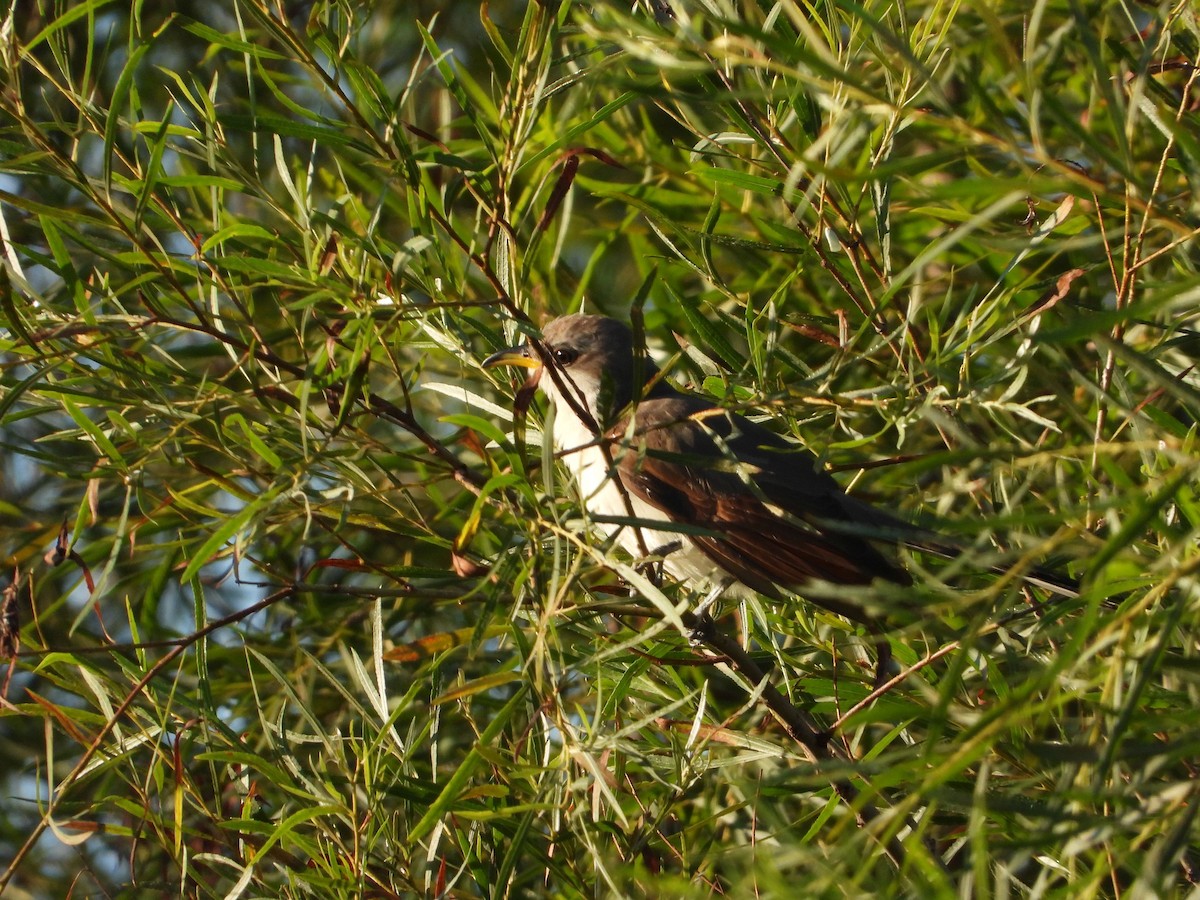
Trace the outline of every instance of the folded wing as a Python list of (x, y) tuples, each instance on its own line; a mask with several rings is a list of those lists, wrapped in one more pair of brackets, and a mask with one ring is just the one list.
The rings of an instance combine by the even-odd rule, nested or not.
[[(717, 410), (700, 400), (682, 407), (688, 414), (679, 417), (681, 395), (674, 395), (669, 407), (652, 398), (639, 405), (632, 429), (627, 421), (609, 432), (619, 475), (629, 492), (667, 514), (675, 521), (707, 528), (713, 533), (690, 538), (705, 555), (745, 585), (768, 596), (781, 597), (779, 588), (797, 588), (814, 579), (859, 586), (880, 577), (901, 584), (911, 583), (907, 573), (854, 530), (873, 523), (860, 521), (858, 506), (852, 506), (836, 481), (818, 468), (813, 457), (773, 433), (737, 415)], [(869, 621), (862, 611), (852, 604), (822, 597), (819, 604), (851, 619)], [(660, 413), (669, 408), (677, 414), (669, 417)]]

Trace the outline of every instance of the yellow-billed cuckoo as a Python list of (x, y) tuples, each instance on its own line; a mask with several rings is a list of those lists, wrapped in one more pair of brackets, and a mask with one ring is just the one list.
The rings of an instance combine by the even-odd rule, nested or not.
[[(847, 494), (807, 451), (740, 415), (671, 388), (648, 358), (636, 353), (631, 329), (615, 319), (594, 315), (567, 315), (546, 324), (542, 339), (495, 353), (483, 362), (485, 368), (511, 364), (531, 369), (555, 409), (552, 440), (574, 477), (590, 517), (635, 557), (662, 553), (664, 570), (679, 580), (713, 586), (713, 596), (735, 583), (780, 601), (814, 580), (843, 585), (866, 585), (878, 578), (902, 585), (911, 584), (909, 573), (875, 546), (876, 541), (898, 543), (948, 556), (962, 551), (950, 541), (901, 520)], [(881, 623), (856, 603), (832, 597), (826, 589), (812, 603), (865, 625), (878, 636)], [(1060, 594), (1075, 596), (1079, 587), (1068, 577), (1037, 567), (1022, 573), (1024, 579)], [(890, 649), (881, 639), (878, 676), (890, 661)], [(672, 523), (688, 526), (686, 534), (672, 528)]]

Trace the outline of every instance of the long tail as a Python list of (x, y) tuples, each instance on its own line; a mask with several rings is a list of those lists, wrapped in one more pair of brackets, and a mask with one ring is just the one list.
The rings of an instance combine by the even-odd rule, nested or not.
[[(847, 531), (876, 540), (893, 541), (909, 548), (955, 560), (968, 551), (970, 547), (938, 533), (903, 521), (865, 502), (846, 496), (842, 502), (849, 519), (843, 522), (827, 523), (833, 530)], [(1076, 579), (1057, 569), (1035, 564), (1016, 573), (1023, 581), (1064, 597), (1073, 598), (1080, 596), (1080, 584)], [(987, 566), (987, 571), (999, 575), (1007, 575), (1014, 571), (1011, 565)]]
[[(1080, 596), (1080, 585), (1077, 580), (1061, 571), (1041, 565), (1034, 565), (1020, 570), (1016, 574), (1025, 582), (1064, 597), (1073, 598)], [(935, 533), (909, 527), (909, 532), (900, 536), (900, 542), (906, 547), (951, 559), (957, 558), (970, 548)], [(985, 571), (998, 575), (1007, 575), (1014, 571), (1014, 565), (990, 565)]]

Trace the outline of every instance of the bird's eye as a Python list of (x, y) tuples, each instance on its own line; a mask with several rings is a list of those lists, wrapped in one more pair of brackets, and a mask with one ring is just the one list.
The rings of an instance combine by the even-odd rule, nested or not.
[(578, 358), (578, 351), (569, 347), (557, 347), (552, 350), (555, 361), (561, 366), (565, 367), (570, 365)]

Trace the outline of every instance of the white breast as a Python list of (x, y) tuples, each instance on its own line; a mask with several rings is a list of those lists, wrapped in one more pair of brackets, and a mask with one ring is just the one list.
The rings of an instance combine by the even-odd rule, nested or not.
[[(565, 404), (557, 404), (553, 431), (554, 442), (573, 477), (582, 503), (590, 514), (666, 522), (670, 521), (662, 511), (621, 489), (604, 453), (596, 443), (596, 437)], [(665, 556), (664, 569), (677, 580), (713, 583), (721, 579), (721, 571), (687, 537), (676, 531), (644, 527), (638, 528), (599, 521), (595, 527), (609, 538), (619, 531), (617, 539), (622, 548), (636, 559), (648, 554), (664, 552), (673, 545), (679, 545)], [(622, 452), (637, 452), (610, 445), (616, 465)]]

